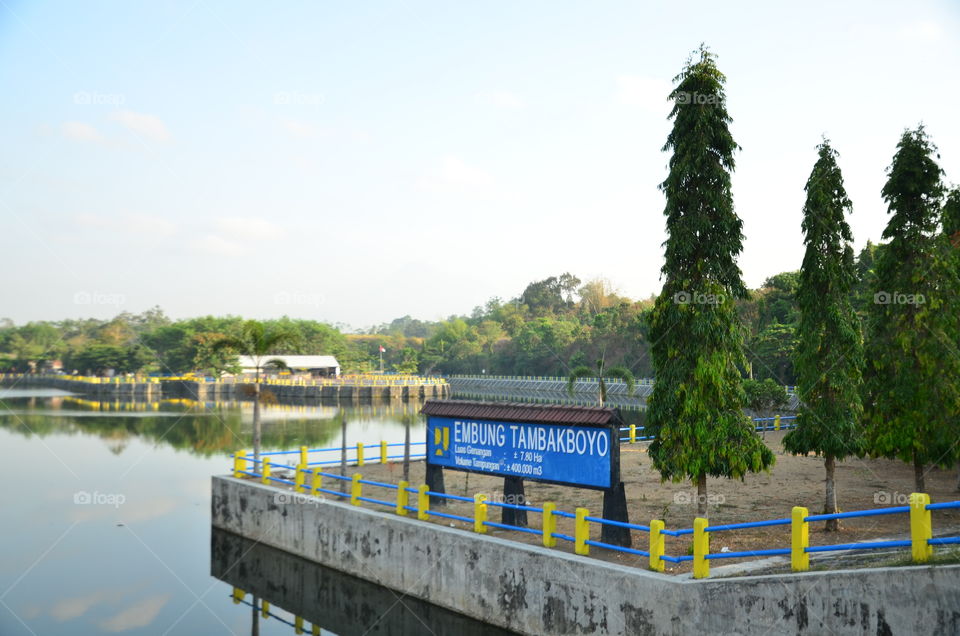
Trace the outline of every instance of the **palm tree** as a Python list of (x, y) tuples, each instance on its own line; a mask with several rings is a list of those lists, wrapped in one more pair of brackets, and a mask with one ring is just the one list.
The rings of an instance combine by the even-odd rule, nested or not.
[(623, 381), (627, 386), (628, 395), (633, 395), (635, 384), (635, 379), (633, 375), (627, 368), (620, 366), (605, 368), (603, 359), (596, 361), (596, 370), (592, 369), (586, 366), (578, 366), (572, 370), (567, 382), (567, 392), (572, 398), (577, 380), (582, 378), (597, 377), (599, 388), (599, 405), (603, 406), (607, 398), (607, 387), (606, 380), (615, 378)]
[(266, 359), (274, 350), (282, 346), (296, 343), (298, 339), (295, 333), (278, 330), (269, 332), (263, 322), (252, 320), (248, 320), (242, 324), (239, 334), (234, 336), (225, 336), (212, 344), (212, 352), (218, 352), (226, 349), (234, 352), (238, 355), (248, 356), (253, 359), (256, 372), (254, 387), (253, 448), (255, 462), (259, 462), (261, 439), (260, 405), (261, 391), (261, 369), (270, 366), (286, 368), (284, 361), (278, 358)]

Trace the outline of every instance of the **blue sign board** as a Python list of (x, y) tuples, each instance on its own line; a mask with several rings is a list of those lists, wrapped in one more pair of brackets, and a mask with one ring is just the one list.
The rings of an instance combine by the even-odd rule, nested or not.
[(447, 468), (602, 489), (611, 488), (614, 465), (612, 455), (619, 449), (613, 446), (612, 427), (582, 426), (516, 422), (429, 416), (427, 424), (427, 463)]

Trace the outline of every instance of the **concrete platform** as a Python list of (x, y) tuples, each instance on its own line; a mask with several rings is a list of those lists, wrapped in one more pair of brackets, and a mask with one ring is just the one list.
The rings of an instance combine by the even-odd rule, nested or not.
[(457, 530), (380, 511), (307, 496), (293, 496), (287, 490), (226, 476), (213, 478), (212, 525), (502, 628), (529, 634), (826, 634), (960, 634), (960, 566), (920, 566), (741, 577), (733, 579), (687, 580), (502, 539)]

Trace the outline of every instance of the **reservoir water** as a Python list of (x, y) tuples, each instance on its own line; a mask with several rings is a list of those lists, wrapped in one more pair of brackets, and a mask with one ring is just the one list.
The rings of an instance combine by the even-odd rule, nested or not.
[[(231, 452), (251, 445), (252, 407), (250, 403), (200, 403), (175, 399), (151, 403), (99, 403), (58, 391), (0, 389), (0, 635), (161, 634), (295, 634), (296, 616), (273, 602), (266, 618), (250, 609), (251, 593), (238, 602), (233, 598), (235, 576), (245, 576), (248, 568), (217, 578), (210, 573), (223, 570), (223, 550), (235, 549), (246, 558), (271, 563), (284, 556), (262, 549), (252, 551), (230, 536), (212, 536), (210, 522), (210, 475), (229, 472)], [(312, 567), (312, 578), (319, 588), (308, 609), (314, 617), (330, 616), (330, 623), (320, 622), (320, 633), (359, 634), (441, 633), (450, 627), (461, 633), (497, 633), (492, 628), (363, 582)], [(394, 402), (369, 405), (265, 406), (263, 410), (264, 450), (338, 446), (345, 417), (347, 442), (403, 442), (405, 426), (410, 425), (414, 442), (424, 440), (419, 403)], [(362, 595), (362, 611), (344, 613), (342, 600)], [(286, 582), (257, 579), (265, 588), (287, 586)], [(219, 562), (212, 561), (211, 543), (222, 547)]]

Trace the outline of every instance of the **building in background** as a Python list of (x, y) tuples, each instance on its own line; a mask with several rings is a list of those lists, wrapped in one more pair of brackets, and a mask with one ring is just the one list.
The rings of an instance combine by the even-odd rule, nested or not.
[[(275, 375), (280, 371), (275, 367), (266, 365), (267, 361), (275, 359), (283, 360), (292, 372), (296, 374), (308, 374), (314, 377), (338, 377), (340, 373), (340, 366), (335, 357), (330, 355), (269, 355), (261, 358), (260, 362), (262, 366), (261, 371), (270, 375)], [(256, 373), (256, 359), (251, 356), (240, 356), (239, 361), (244, 373)]]

